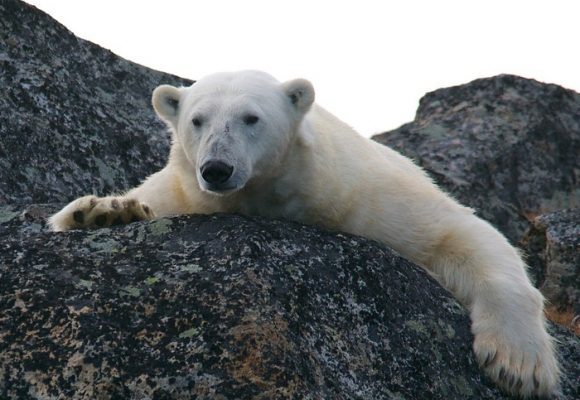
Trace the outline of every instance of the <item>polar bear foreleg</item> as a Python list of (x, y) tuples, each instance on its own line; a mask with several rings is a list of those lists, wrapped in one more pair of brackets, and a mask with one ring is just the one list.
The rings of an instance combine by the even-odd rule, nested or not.
[(441, 283), (469, 308), (472, 321), (472, 331), (475, 337), (474, 350), (477, 360), (491, 378), (510, 393), (526, 397), (534, 395), (548, 396), (558, 392), (559, 370), (551, 337), (546, 330), (543, 309), (543, 295), (533, 287), (525, 272), (525, 265), (518, 253), (499, 232), (486, 222), (473, 216), (455, 223), (442, 235), (428, 266)]

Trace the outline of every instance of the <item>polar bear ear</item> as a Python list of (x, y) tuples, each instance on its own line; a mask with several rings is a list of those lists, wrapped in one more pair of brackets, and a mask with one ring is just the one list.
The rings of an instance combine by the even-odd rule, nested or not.
[(313, 103), (315, 98), (315, 92), (312, 84), (308, 80), (302, 79), (294, 79), (296, 80), (289, 81), (282, 84), (283, 89), (291, 104), (299, 111), (303, 113), (307, 112)]
[(159, 117), (171, 124), (176, 128), (178, 118), (181, 95), (181, 90), (171, 85), (161, 85), (154, 90), (152, 96), (152, 103), (155, 110)]

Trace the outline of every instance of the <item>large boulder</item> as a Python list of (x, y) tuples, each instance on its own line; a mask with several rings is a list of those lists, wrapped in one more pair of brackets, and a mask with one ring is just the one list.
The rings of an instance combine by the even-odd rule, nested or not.
[(190, 81), (146, 68), (123, 59), (94, 44), (78, 38), (50, 17), (31, 6), (16, 0), (3, 0), (0, 5), (0, 120), (0, 204), (56, 201), (67, 202), (78, 196), (90, 193), (103, 194), (130, 188), (163, 165), (169, 150), (169, 141), (165, 126), (157, 120), (150, 105), (151, 92), (161, 83), (188, 85)]
[[(132, 224), (119, 228), (54, 234), (48, 231), (44, 218), (57, 208), (49, 205), (32, 205), (21, 211), (18, 207), (0, 206), (0, 398), (39, 399), (51, 398), (98, 399), (240, 399), (502, 399), (507, 398), (482, 375), (471, 350), (470, 322), (466, 311), (424, 271), (374, 241), (288, 222), (228, 215), (186, 216)], [(577, 398), (580, 357), (580, 342), (561, 328), (551, 327), (560, 344), (564, 370), (563, 399)]]
[(482, 375), (472, 354), (468, 317), (460, 305), (421, 270), (382, 246), (363, 239), (291, 223), (236, 216), (190, 216), (129, 225), (125, 228), (60, 234), (47, 232), (41, 216), (52, 210), (48, 206), (34, 206), (22, 213), (4, 211), (4, 230), (0, 229), (0, 338), (0, 395), (18, 399), (55, 397), (94, 398), (169, 398), (246, 399), (300, 398), (373, 399), (430, 397), (436, 399), (496, 399), (504, 397)]

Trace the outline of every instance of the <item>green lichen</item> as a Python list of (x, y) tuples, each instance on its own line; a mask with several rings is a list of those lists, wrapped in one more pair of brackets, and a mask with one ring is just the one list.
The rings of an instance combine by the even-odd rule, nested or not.
[(444, 334), (446, 338), (451, 339), (455, 337), (455, 329), (449, 324), (441, 320), (439, 320), (439, 325)]
[(25, 166), (23, 173), (26, 177), (29, 182), (33, 182), (37, 180), (38, 171), (35, 168), (28, 166), (26, 168)]
[(386, 389), (386, 391), (389, 397), (387, 398), (394, 400), (405, 400), (405, 399), (404, 395), (399, 392), (391, 392), (390, 390)]
[(81, 279), (77, 282), (76, 286), (78, 287), (82, 287), (91, 290), (93, 285), (93, 282), (87, 280)]
[(158, 282), (159, 280), (160, 279), (154, 276), (149, 276), (151, 277), (146, 278), (144, 282), (148, 285), (152, 285)]
[(575, 189), (568, 191), (563, 191), (559, 190), (554, 192), (551, 198), (542, 199), (540, 208), (545, 212), (548, 211), (571, 208), (576, 208), (580, 206), (580, 189)]
[(12, 211), (12, 209), (13, 208), (4, 206), (5, 207), (0, 207), (0, 224), (8, 222), (17, 217), (21, 214), (17, 211)]
[(133, 286), (127, 286), (121, 289), (120, 288), (119, 293), (122, 297), (123, 295), (133, 297), (139, 297), (141, 294), (141, 289), (138, 288)]
[(416, 320), (410, 320), (405, 322), (405, 325), (416, 332), (419, 333), (424, 336), (428, 336), (428, 330), (426, 326), (425, 326), (423, 322)]
[(197, 336), (199, 333), (199, 329), (197, 328), (191, 328), (187, 330), (182, 332), (178, 335), (180, 339), (181, 338), (189, 338), (195, 336)]
[(202, 268), (197, 264), (188, 264), (180, 267), (180, 271), (188, 272), (197, 273), (202, 271)]
[(155, 236), (161, 236), (171, 232), (172, 221), (169, 219), (165, 218), (162, 218), (154, 220), (152, 222), (148, 224), (148, 227), (151, 234)]
[(162, 236), (166, 234), (171, 232), (172, 221), (167, 218), (160, 218), (151, 221), (145, 224), (141, 224), (137, 230), (136, 242), (141, 242), (145, 240), (148, 235), (158, 236)]
[(101, 254), (114, 254), (120, 252), (123, 247), (120, 243), (115, 240), (110, 238), (110, 229), (106, 228), (93, 232), (89, 232), (85, 240), (85, 242), (88, 246), (94, 253)]

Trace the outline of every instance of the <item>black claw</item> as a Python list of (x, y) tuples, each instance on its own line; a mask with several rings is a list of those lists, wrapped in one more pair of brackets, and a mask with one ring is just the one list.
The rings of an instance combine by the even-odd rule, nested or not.
[(73, 218), (75, 222), (79, 224), (83, 224), (84, 222), (84, 212), (79, 210), (78, 210), (73, 213)]
[(540, 384), (536, 376), (534, 374), (533, 379), (534, 389), (537, 391), (539, 388)]
[(499, 379), (503, 381), (504, 380), (506, 376), (506, 372), (504, 368), (501, 368), (499, 374)]
[(105, 226), (107, 221), (107, 217), (105, 214), (101, 214), (95, 218), (95, 225), (97, 225), (99, 227), (103, 227)]
[(492, 353), (494, 354), (488, 354), (488, 355), (483, 363), (483, 367), (485, 368), (489, 366), (494, 363), (495, 359), (496, 359), (497, 353)]
[(150, 209), (147, 205), (143, 205), (143, 209), (146, 214), (150, 214), (151, 210)]

